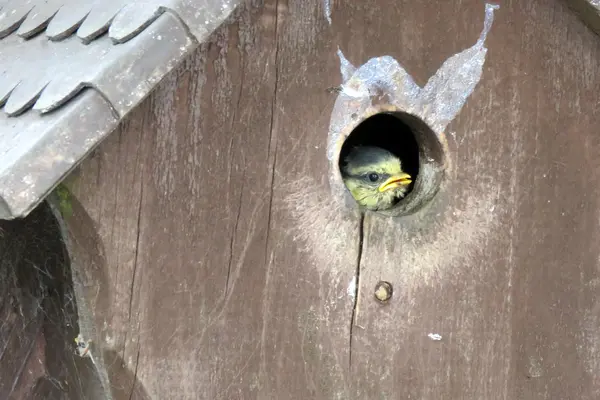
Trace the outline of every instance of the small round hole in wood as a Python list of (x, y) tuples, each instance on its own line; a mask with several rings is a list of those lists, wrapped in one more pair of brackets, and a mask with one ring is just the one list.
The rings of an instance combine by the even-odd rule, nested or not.
[(385, 303), (389, 301), (393, 294), (393, 289), (392, 285), (388, 282), (384, 281), (379, 281), (375, 287), (374, 294), (376, 300), (381, 303)]
[[(419, 118), (406, 112), (379, 112), (362, 120), (351, 132), (342, 145), (339, 158), (339, 168), (345, 185), (361, 208), (390, 216), (396, 216), (412, 214), (429, 202), (438, 191), (443, 178), (444, 166), (444, 150), (439, 138), (427, 124)], [(393, 159), (400, 160), (401, 174), (399, 171)]]

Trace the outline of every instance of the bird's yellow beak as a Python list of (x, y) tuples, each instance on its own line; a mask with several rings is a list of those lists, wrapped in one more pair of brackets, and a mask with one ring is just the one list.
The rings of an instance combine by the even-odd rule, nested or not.
[(384, 192), (391, 189), (396, 188), (400, 186), (404, 186), (409, 185), (412, 181), (411, 176), (405, 173), (399, 175), (393, 176), (388, 179), (378, 188), (379, 192)]

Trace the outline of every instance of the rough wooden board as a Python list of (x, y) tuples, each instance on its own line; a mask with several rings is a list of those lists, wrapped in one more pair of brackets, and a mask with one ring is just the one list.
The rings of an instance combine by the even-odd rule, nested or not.
[[(318, 116), (318, 126), (328, 124), (327, 108), (332, 100), (321, 79), (307, 89), (305, 80), (290, 69), (289, 60), (304, 62), (289, 51), (283, 75), (286, 84), (275, 89), (276, 68), (284, 63), (276, 55), (276, 27), (281, 25), (274, 2), (269, 2), (259, 10), (255, 6), (241, 14), (239, 23), (219, 30), (212, 45), (198, 53), (174, 74), (78, 172), (74, 192), (98, 230), (109, 283), (110, 309), (94, 308), (102, 347), (121, 353), (128, 369), (134, 372), (153, 398), (195, 398), (218, 399), (245, 398), (285, 398), (292, 390), (300, 395), (324, 397), (344, 390), (349, 383), (342, 379), (347, 366), (349, 315), (352, 303), (345, 291), (355, 267), (357, 231), (352, 229), (348, 254), (316, 263), (309, 252), (299, 253), (295, 237), (307, 232), (287, 232), (298, 224), (289, 218), (290, 209), (304, 213), (303, 201), (314, 207), (315, 198), (304, 199), (304, 187), (295, 181), (306, 174), (316, 180), (308, 183), (326, 193), (320, 174), (327, 164), (314, 150), (326, 132), (321, 131), (307, 142), (303, 123), (289, 107), (296, 106), (299, 92)], [(336, 76), (337, 62), (332, 57), (328, 62), (329, 76)], [(315, 61), (310, 68), (315, 72), (323, 68)], [(310, 8), (302, 7), (301, 12), (311, 14)], [(335, 270), (347, 268), (345, 276)], [(325, 56), (333, 49), (320, 50)]]
[[(333, 2), (332, 27), (327, 24), (320, 1), (272, 1), (241, 15), (240, 23), (218, 30), (211, 46), (198, 52), (155, 92), (81, 169), (74, 193), (91, 220), (82, 219), (78, 229), (97, 229), (108, 284), (108, 308), (94, 308), (103, 349), (119, 355), (135, 378), (119, 385), (123, 399), (133, 386), (145, 388), (149, 398), (255, 399), (435, 399), (598, 398), (600, 382), (593, 372), (600, 368), (599, 355), (595, 351), (600, 321), (594, 293), (598, 283), (597, 218), (598, 142), (594, 133), (600, 117), (594, 105), (599, 50), (596, 38), (559, 2), (503, 3), (488, 39), (489, 52), (482, 82), (448, 131), (453, 167), (444, 190), (420, 222), (414, 217), (393, 221), (367, 216), (355, 323), (350, 334), (353, 299), (346, 291), (357, 268), (359, 220), (351, 211), (329, 209), (325, 142), (334, 96), (325, 90), (340, 83), (337, 45), (356, 66), (384, 53), (396, 57), (422, 85), (448, 57), (471, 45), (480, 33), (484, 5), (476, 0), (415, 6), (407, 1)], [(396, 290), (390, 305), (380, 306), (371, 296), (378, 279), (390, 280)], [(429, 340), (427, 333), (440, 333), (442, 341)]]
[(591, 29), (596, 33), (600, 35), (600, 0), (566, 0), (569, 7), (575, 11), (579, 16), (587, 25)]
[[(560, 1), (502, 2), (487, 42), (489, 51), (482, 80), (456, 121), (448, 128), (452, 169), (437, 202), (421, 214), (392, 221), (367, 215), (361, 271), (358, 317), (353, 352), (354, 399), (396, 398), (535, 399), (561, 398), (596, 399), (600, 394), (597, 341), (598, 317), (598, 180), (600, 176), (597, 87), (600, 76), (600, 46), (598, 40)], [(432, 74), (441, 60), (470, 45), (482, 23), (482, 7), (478, 1), (462, 1), (459, 7), (441, 2), (435, 6), (411, 9), (398, 3), (399, 37), (412, 36), (395, 49), (392, 39), (383, 40), (386, 25), (363, 32), (364, 43), (372, 43), (371, 51), (392, 53), (412, 72)], [(391, 303), (383, 307), (371, 300), (374, 286), (380, 278), (393, 283), (395, 293)], [(420, 35), (410, 31), (421, 24), (428, 35)], [(428, 333), (440, 334), (440, 342), (429, 338)], [(386, 14), (393, 18), (394, 9), (386, 8)]]
[(335, 43), (330, 40), (320, 1), (284, 1), (268, 2), (265, 7), (278, 7), (277, 34), (277, 84), (272, 131), (276, 152), (272, 212), (269, 234), (268, 294), (265, 311), (268, 317), (264, 354), (266, 364), (259, 399), (297, 398), (302, 399), (346, 399), (350, 397), (351, 379), (349, 375), (350, 325), (354, 291), (347, 291), (355, 272), (358, 255), (358, 216), (351, 211), (334, 209), (329, 196), (327, 179), (326, 139), (330, 113), (335, 97), (326, 89), (339, 83), (339, 63), (335, 56)]

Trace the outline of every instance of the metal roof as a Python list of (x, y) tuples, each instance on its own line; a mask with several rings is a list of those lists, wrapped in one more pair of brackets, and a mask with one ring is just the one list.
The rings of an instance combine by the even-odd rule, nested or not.
[(25, 216), (96, 146), (115, 128), (120, 120), (139, 103), (174, 66), (201, 43), (231, 14), (241, 0), (0, 0), (0, 219), (11, 219)]

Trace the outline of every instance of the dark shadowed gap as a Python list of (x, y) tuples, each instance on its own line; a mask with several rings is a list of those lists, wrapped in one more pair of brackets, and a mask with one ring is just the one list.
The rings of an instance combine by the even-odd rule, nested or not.
[(24, 218), (10, 221), (0, 221), (0, 398), (55, 399), (85, 399), (86, 374), (85, 366), (75, 353), (74, 339), (78, 333), (77, 311), (69, 258), (61, 236), (57, 220), (47, 204), (43, 203)]

